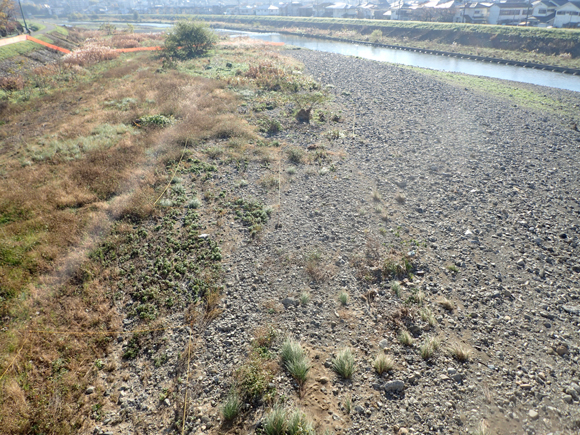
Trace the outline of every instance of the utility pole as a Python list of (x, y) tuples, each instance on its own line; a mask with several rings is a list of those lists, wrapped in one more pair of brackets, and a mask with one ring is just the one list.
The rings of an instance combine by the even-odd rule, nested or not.
[(21, 14), (24, 24), (26, 31), (30, 36), (31, 33), (27, 25), (20, 0), (18, 0), (19, 5)]

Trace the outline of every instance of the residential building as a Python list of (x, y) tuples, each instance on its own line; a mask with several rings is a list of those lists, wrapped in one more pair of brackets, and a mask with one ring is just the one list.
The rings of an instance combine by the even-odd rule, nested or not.
[(553, 27), (580, 27), (580, 1), (568, 1), (568, 2), (558, 8), (557, 8), (554, 20)]

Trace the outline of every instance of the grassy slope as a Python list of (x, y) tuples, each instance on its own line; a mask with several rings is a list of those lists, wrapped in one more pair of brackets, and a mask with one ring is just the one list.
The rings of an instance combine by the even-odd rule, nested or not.
[[(299, 75), (286, 74), (296, 66), (275, 60), (275, 68), (250, 72), (249, 64), (261, 59), (264, 51), (225, 48), (212, 56), (213, 69), (206, 68), (206, 57), (178, 65), (176, 70), (165, 70), (156, 54), (129, 54), (115, 60), (86, 66), (83, 73), (56, 67), (51, 73), (28, 77), (26, 89), (5, 94), (0, 118), (4, 125), (0, 133), (0, 263), (0, 308), (4, 328), (0, 335), (0, 373), (10, 368), (0, 382), (0, 425), (8, 433), (69, 433), (78, 431), (87, 415), (100, 409), (102, 403), (85, 399), (84, 391), (101, 367), (97, 362), (111, 341), (108, 335), (68, 335), (70, 331), (90, 333), (120, 329), (120, 318), (114, 307), (122, 282), (130, 293), (137, 289), (121, 269), (133, 255), (134, 246), (151, 226), (150, 216), (170, 222), (185, 200), (176, 188), (169, 189), (172, 196), (152, 206), (167, 183), (183, 151), (184, 143), (197, 146), (180, 167), (187, 174), (198, 174), (206, 204), (216, 200), (216, 206), (199, 212), (202, 221), (220, 222), (223, 211), (237, 214), (255, 235), (268, 215), (257, 203), (227, 200), (210, 181), (216, 169), (210, 159), (225, 155), (235, 168), (250, 160), (269, 161), (271, 153), (277, 153), (276, 144), (256, 132), (268, 124), (266, 117), (251, 125), (236, 115), (238, 97), (224, 89), (230, 84), (245, 88), (255, 86), (269, 88), (293, 84), (293, 89), (311, 88), (311, 82)], [(184, 234), (164, 234), (174, 228), (172, 224), (158, 234), (170, 238), (160, 243), (163, 254), (167, 241), (180, 240), (189, 254), (200, 249), (199, 258), (212, 258), (187, 267), (203, 271), (196, 278), (200, 297), (216, 294), (220, 254), (216, 242), (206, 254), (204, 246), (191, 246), (191, 232), (198, 229), (196, 213), (188, 218), (192, 228), (183, 227)], [(169, 310), (182, 309), (188, 301), (177, 298), (169, 304), (171, 292), (158, 300), (141, 304), (133, 314), (141, 318), (145, 325)], [(164, 129), (133, 127), (133, 120), (158, 113), (172, 114), (178, 121)], [(283, 93), (266, 92), (254, 99), (261, 105), (281, 97), (280, 104), (289, 102)], [(213, 308), (219, 297), (207, 298), (206, 316), (214, 316)], [(26, 333), (30, 330), (62, 331), (58, 334)], [(168, 274), (179, 265), (172, 261)], [(148, 262), (135, 270), (147, 270)]]

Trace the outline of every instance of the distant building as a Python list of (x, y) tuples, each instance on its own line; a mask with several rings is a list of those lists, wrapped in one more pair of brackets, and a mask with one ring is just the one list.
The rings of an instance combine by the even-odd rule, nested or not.
[(554, 20), (553, 27), (566, 27), (571, 28), (576, 27), (580, 27), (580, 1), (570, 1), (557, 8)]

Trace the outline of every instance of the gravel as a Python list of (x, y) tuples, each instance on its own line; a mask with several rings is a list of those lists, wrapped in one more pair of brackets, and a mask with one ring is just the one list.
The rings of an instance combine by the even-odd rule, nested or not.
[[(273, 325), (281, 337), (288, 334), (301, 341), (314, 364), (302, 398), (298, 397), (294, 383), (282, 370), (271, 382), (278, 392), (303, 408), (322, 427), (349, 434), (414, 433), (458, 434), (476, 430), (484, 419), (493, 433), (518, 434), (562, 433), (578, 430), (580, 423), (579, 401), (580, 263), (579, 257), (580, 207), (580, 134), (559, 116), (516, 106), (505, 100), (449, 85), (415, 71), (381, 63), (331, 54), (301, 50), (290, 52), (335, 95), (331, 109), (341, 113), (341, 122), (293, 126), (279, 134), (281, 141), (300, 147), (323, 143), (336, 155), (326, 174), (311, 165), (297, 165), (296, 174), (287, 176), (281, 191), (281, 204), (258, 241), (249, 239), (247, 231), (232, 222), (230, 234), (239, 234), (238, 242), (224, 253), (225, 294), (220, 306), (222, 314), (197, 336), (191, 374), (186, 378), (180, 357), (189, 340), (189, 327), (164, 332), (167, 363), (153, 370), (151, 358), (140, 357), (117, 370), (125, 380), (123, 391), (103, 373), (104, 391), (121, 398), (121, 404), (107, 408), (107, 423), (99, 422), (97, 433), (161, 433), (183, 407), (183, 392), (189, 393), (187, 429), (192, 433), (215, 433), (220, 425), (220, 407), (232, 385), (234, 371), (245, 360), (253, 331), (260, 326)], [(405, 249), (418, 270), (413, 280), (400, 282), (403, 295), (420, 289), (438, 324), (433, 327), (416, 315), (412, 323), (416, 345), (407, 347), (397, 342), (398, 325), (393, 319), (408, 305), (390, 291), (390, 283), (361, 280), (351, 262), (375, 240), (385, 249)], [(343, 347), (351, 347), (357, 363), (352, 381), (342, 381), (329, 368), (332, 357)], [(266, 169), (252, 164), (242, 176), (249, 181), (245, 192), (277, 205), (277, 193), (265, 191), (257, 182)], [(321, 253), (326, 277), (315, 282), (305, 271), (306, 258), (315, 249)], [(372, 370), (372, 360), (383, 349), (396, 360), (396, 370), (379, 376)], [(442, 346), (428, 361), (421, 359), (418, 347), (428, 336), (437, 336)], [(446, 351), (450, 344), (464, 342), (473, 353), (467, 362), (459, 362)], [(237, 433), (251, 433), (266, 406), (244, 415), (246, 426)], [(220, 187), (234, 189), (242, 174), (228, 170), (219, 178)], [(548, 89), (568, 101), (580, 102), (579, 94)], [(448, 311), (435, 302), (444, 296), (457, 307)], [(349, 305), (342, 307), (337, 298), (340, 290), (349, 292)], [(183, 325), (183, 315), (175, 312), (165, 323)], [(323, 138), (330, 128), (343, 132), (334, 141)], [(306, 290), (313, 301), (300, 306), (299, 295)], [(346, 415), (343, 403), (349, 397), (355, 412)], [(126, 339), (109, 359), (120, 358)]]

